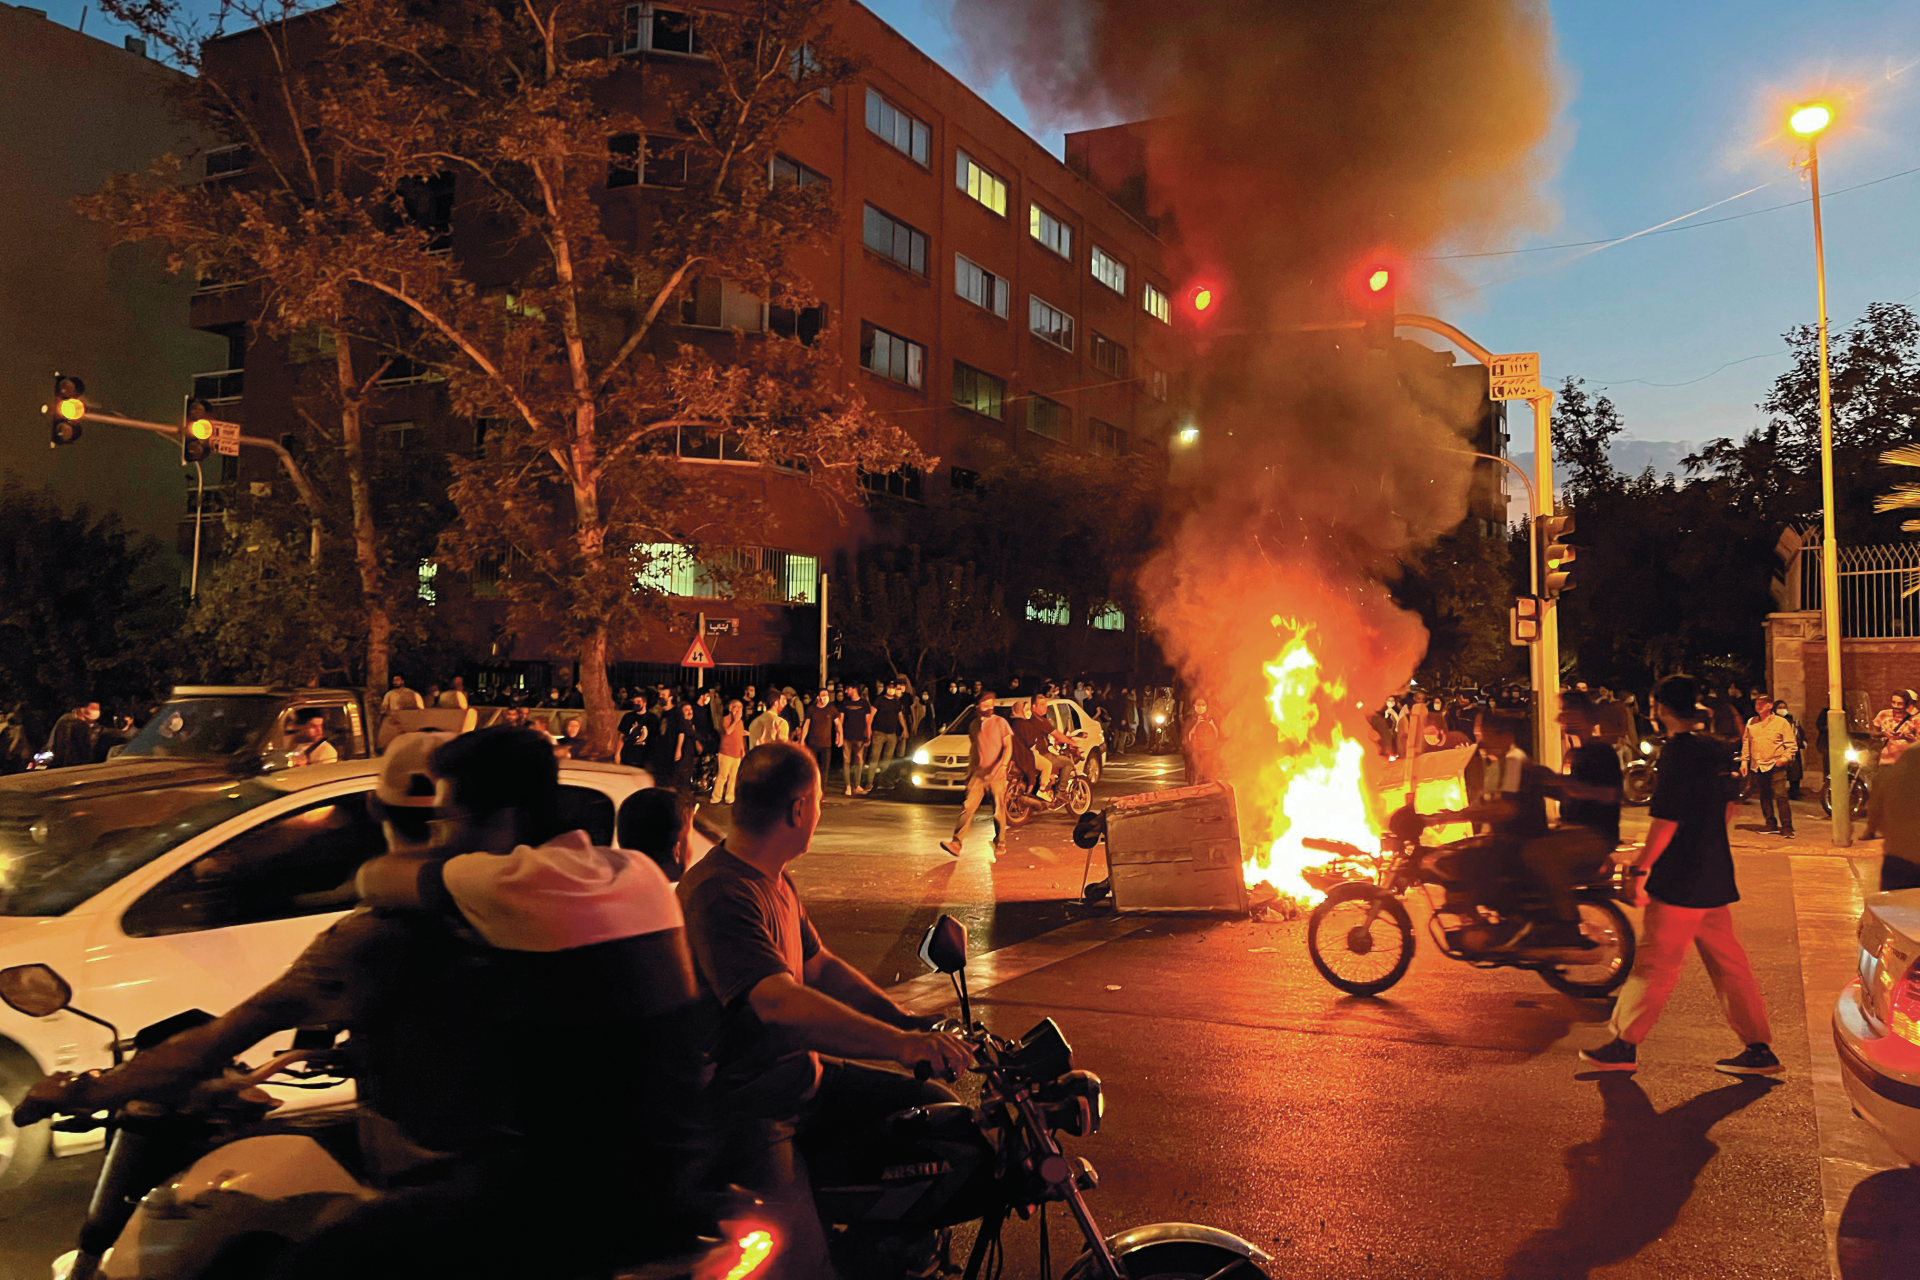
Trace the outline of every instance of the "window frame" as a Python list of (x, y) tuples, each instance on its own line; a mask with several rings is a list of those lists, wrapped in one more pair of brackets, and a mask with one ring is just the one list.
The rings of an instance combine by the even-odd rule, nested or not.
[[(993, 272), (963, 254), (955, 251), (955, 294), (970, 304), (1003, 320), (1010, 319), (1011, 282), (1008, 278)], [(970, 295), (962, 289), (963, 265), (971, 269), (986, 281), (992, 282), (988, 292), (992, 301), (1001, 305), (989, 305)]]
[[(1071, 443), (1073, 428), (1072, 409), (1063, 403), (1043, 395), (1030, 392), (1027, 397), (1028, 409), (1026, 428), (1029, 433), (1064, 444)], [(1043, 404), (1059, 414), (1060, 434), (1056, 435), (1037, 426)], [(1046, 415), (1052, 417), (1054, 413), (1050, 412)]]
[(1128, 455), (1131, 444), (1131, 433), (1125, 429), (1102, 419), (1089, 417), (1089, 448), (1096, 456), (1121, 457)]
[(1143, 310), (1154, 319), (1164, 324), (1171, 325), (1171, 302), (1170, 295), (1151, 282), (1142, 280), (1142, 302)]
[[(1077, 320), (1074, 316), (1042, 298), (1037, 294), (1029, 293), (1029, 333), (1046, 344), (1071, 355), (1075, 350)], [(1042, 308), (1065, 321), (1066, 339), (1064, 343), (1037, 327), (1035, 312), (1037, 308)]]
[(782, 163), (791, 166), (795, 173), (792, 182), (796, 189), (802, 190), (815, 185), (831, 185), (831, 180), (785, 153), (776, 152), (769, 159), (769, 189), (777, 189), (782, 181), (777, 167)]
[[(1090, 243), (1090, 273), (1096, 281), (1123, 298), (1127, 296), (1127, 265), (1100, 247), (1097, 243)], [(1117, 284), (1102, 274), (1101, 265), (1103, 260), (1119, 278)]]
[[(955, 407), (991, 420), (1004, 423), (1008, 384), (1006, 380), (955, 358), (953, 362), (953, 403)], [(979, 407), (980, 379), (997, 385), (998, 395), (994, 399), (994, 412)], [(961, 384), (964, 379), (975, 384), (972, 389), (975, 393), (971, 399), (962, 399)]]
[[(1073, 262), (1073, 228), (1062, 219), (1050, 213), (1037, 201), (1030, 201), (1029, 235), (1031, 239), (1049, 252), (1069, 262)], [(1064, 242), (1064, 248), (1043, 234), (1045, 223), (1051, 223), (1057, 233), (1057, 238)]]
[[(863, 370), (898, 386), (906, 387), (917, 392), (924, 392), (926, 356), (926, 346), (864, 319), (861, 326), (860, 366)], [(903, 343), (904, 376), (896, 377), (886, 369), (875, 368), (872, 355), (880, 349), (877, 339), (885, 337), (891, 343)], [(917, 355), (917, 381), (914, 375)]]
[[(867, 88), (866, 108), (863, 119), (868, 132), (924, 169), (931, 169), (931, 126), (870, 84)], [(876, 119), (885, 122), (884, 111), (892, 111), (906, 122), (908, 145), (902, 146), (895, 137), (882, 130)]]
[[(708, 332), (766, 333), (769, 309), (767, 302), (749, 291), (737, 282), (725, 277), (699, 276), (687, 282), (686, 295), (681, 302), (680, 326)], [(705, 324), (696, 319), (687, 319), (691, 309), (699, 306), (699, 288), (709, 283), (717, 284), (720, 290), (717, 302), (717, 321), (712, 324)], [(733, 299), (737, 306), (743, 298), (752, 299), (757, 311), (757, 319), (753, 326), (727, 324), (729, 296), (728, 290), (734, 290)]]
[[(990, 213), (1004, 220), (1008, 217), (1009, 184), (997, 173), (981, 163), (963, 148), (956, 148), (956, 185), (961, 192)], [(999, 204), (998, 208), (975, 189), (984, 189), (989, 181), (998, 188)]]
[[(1116, 379), (1131, 380), (1131, 361), (1129, 348), (1096, 330), (1090, 330), (1088, 356), (1095, 369)], [(1116, 360), (1110, 353), (1104, 362), (1102, 352), (1118, 353)]]
[[(659, 54), (671, 57), (706, 60), (707, 55), (701, 47), (696, 10), (690, 7), (657, 4), (647, 1), (625, 5), (624, 18), (628, 20), (613, 51), (618, 57), (641, 53)], [(654, 41), (653, 19), (662, 12), (680, 15), (687, 20), (689, 51), (657, 47)]]
[[(863, 202), (863, 248), (921, 279), (928, 279), (926, 261), (931, 245), (931, 238), (914, 226), (869, 202)], [(877, 217), (889, 225), (889, 248), (882, 248), (874, 244), (870, 237), (874, 229), (873, 221)], [(902, 231), (906, 234), (908, 261), (902, 261), (894, 250), (899, 244)], [(920, 266), (913, 266), (912, 260), (916, 246), (919, 252)]]

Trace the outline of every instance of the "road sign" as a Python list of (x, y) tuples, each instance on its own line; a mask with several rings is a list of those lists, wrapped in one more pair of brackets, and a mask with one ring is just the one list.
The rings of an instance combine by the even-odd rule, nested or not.
[(215, 420), (211, 423), (213, 430), (212, 443), (216, 452), (225, 456), (238, 456), (240, 451), (240, 426), (236, 423)]
[(720, 618), (710, 617), (705, 620), (706, 635), (710, 636), (739, 635), (739, 619), (735, 617), (728, 617)]
[(1529, 399), (1540, 394), (1539, 356), (1537, 352), (1491, 356), (1488, 363), (1491, 399), (1498, 401)]
[(715, 663), (704, 636), (695, 636), (680, 665), (684, 667), (705, 668), (714, 668)]

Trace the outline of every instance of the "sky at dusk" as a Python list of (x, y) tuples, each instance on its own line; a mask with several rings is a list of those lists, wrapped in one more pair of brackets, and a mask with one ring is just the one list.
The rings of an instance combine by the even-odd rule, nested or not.
[[(1920, 290), (1920, 9), (1910, 0), (1688, 0), (1684, 3), (1617, 2), (1553, 4), (1564, 99), (1545, 192), (1559, 213), (1551, 229), (1515, 236), (1511, 249), (1620, 238), (1715, 205), (1676, 227), (1753, 214), (1622, 243), (1453, 261), (1469, 288), (1430, 289), (1419, 301), (1496, 351), (1541, 351), (1544, 378), (1582, 377), (1613, 395), (1632, 435), (1651, 441), (1702, 441), (1759, 425), (1755, 405), (1785, 365), (1783, 331), (1815, 318), (1811, 228), (1804, 184), (1777, 129), (1782, 104), (1825, 87), (1852, 94), (1852, 107), (1822, 147), (1832, 324), (1844, 327), (1871, 301), (1914, 301)], [(947, 0), (869, 0), (869, 8), (963, 79), (971, 78), (967, 55), (951, 25)], [(1017, 123), (1027, 124), (1015, 87), (1004, 81), (974, 86)], [(74, 26), (83, 6), (68, 0), (42, 0), (53, 19)], [(123, 32), (92, 13), (88, 31), (117, 42)], [(1041, 138), (1058, 154), (1060, 136)]]

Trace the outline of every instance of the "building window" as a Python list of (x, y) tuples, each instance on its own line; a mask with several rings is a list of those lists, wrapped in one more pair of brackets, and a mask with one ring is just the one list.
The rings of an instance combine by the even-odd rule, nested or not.
[(973, 492), (979, 488), (979, 473), (971, 469), (955, 466), (950, 468), (949, 486), (952, 490)]
[(732, 330), (738, 332), (762, 332), (765, 327), (766, 307), (760, 299), (732, 281), (709, 277), (695, 279), (682, 303), (681, 324), (690, 327)]
[(387, 444), (397, 450), (405, 450), (420, 441), (420, 430), (417, 423), (410, 421), (397, 421), (378, 424)]
[(1005, 181), (982, 166), (964, 151), (957, 151), (956, 179), (959, 189), (994, 213), (1004, 217), (1007, 210), (1007, 189)]
[(668, 53), (689, 56), (704, 56), (704, 51), (692, 15), (687, 11), (650, 4), (630, 4), (625, 7), (625, 24), (616, 53), (650, 52)]
[(870, 87), (867, 92), (866, 121), (867, 128), (890, 145), (925, 167), (929, 164), (930, 131), (927, 125), (891, 102)]
[(641, 140), (639, 134), (617, 134), (609, 138), (609, 161), (606, 185), (609, 189), (637, 185), (640, 181), (641, 167)]
[(1030, 235), (1050, 251), (1070, 260), (1072, 256), (1072, 229), (1036, 204), (1030, 204)]
[(1152, 398), (1163, 403), (1168, 399), (1168, 381), (1166, 373), (1151, 362), (1143, 359), (1139, 381), (1143, 390)]
[[(797, 83), (809, 75), (816, 75), (822, 70), (817, 55), (810, 45), (803, 44), (790, 55), (788, 72), (791, 79)], [(817, 91), (816, 97), (822, 104), (830, 104), (832, 100), (832, 87), (823, 87)]]
[(907, 467), (888, 473), (872, 473), (861, 469), (857, 471), (857, 481), (860, 487), (870, 493), (900, 498), (914, 502), (922, 502), (922, 474), (915, 468)]
[(1129, 376), (1129, 357), (1127, 348), (1107, 338), (1096, 331), (1090, 335), (1090, 353), (1093, 364), (1097, 369), (1122, 380)]
[(1090, 621), (1093, 629), (1113, 631), (1124, 631), (1126, 627), (1125, 614), (1117, 604), (1109, 602), (1092, 614)]
[(960, 362), (955, 361), (953, 373), (953, 402), (959, 406), (997, 421), (1004, 420), (1004, 404), (1006, 385), (1004, 380)]
[(926, 236), (868, 204), (865, 208), (863, 241), (866, 246), (917, 274), (926, 275)]
[(437, 604), (437, 591), (436, 582), (439, 566), (430, 560), (422, 559), (417, 564), (417, 594), (419, 599), (430, 608)]
[(405, 356), (396, 355), (389, 358), (377, 379), (377, 385), (388, 386), (439, 380), (429, 366)]
[(1064, 442), (1069, 439), (1071, 426), (1071, 412), (1065, 405), (1042, 396), (1034, 395), (1028, 399), (1028, 430), (1043, 437)]
[(825, 303), (798, 309), (771, 305), (767, 312), (767, 330), (779, 336), (799, 341), (803, 345), (812, 346), (826, 325), (827, 310)]
[(1030, 328), (1033, 334), (1052, 344), (1070, 352), (1074, 349), (1074, 322), (1073, 317), (1045, 302), (1036, 295), (1030, 295)]
[(205, 176), (208, 180), (230, 177), (247, 171), (251, 167), (252, 154), (250, 145), (242, 143), (210, 149), (205, 156)]
[(677, 136), (621, 134), (609, 138), (609, 163), (607, 187), (614, 188), (642, 185), (677, 189), (685, 186), (688, 179), (688, 150), (685, 140)]
[(1026, 619), (1044, 625), (1067, 626), (1070, 616), (1070, 606), (1065, 598), (1042, 592), (1029, 599), (1026, 608)]
[(1164, 323), (1170, 323), (1171, 311), (1169, 296), (1147, 281), (1143, 286), (1143, 309), (1154, 318)]
[(288, 340), (288, 363), (302, 364), (320, 361), (331, 361), (336, 358), (337, 348), (334, 332), (330, 329), (317, 326), (306, 326), (292, 333)]
[(777, 188), (786, 184), (803, 188), (815, 185), (823, 185), (829, 182), (826, 178), (782, 154), (777, 154), (770, 160), (770, 186)]
[[(765, 587), (746, 596), (776, 603), (805, 604), (812, 599), (818, 579), (818, 558), (768, 548), (740, 547), (712, 549), (705, 558), (714, 566), (731, 573), (746, 571), (764, 575)], [(718, 598), (723, 592), (713, 572), (685, 547), (675, 542), (640, 544), (634, 548), (634, 590), (684, 598)]]
[(1090, 423), (1090, 445), (1095, 454), (1107, 456), (1123, 456), (1128, 452), (1129, 440), (1127, 431), (1113, 425), (1094, 418)]
[(1091, 272), (1095, 279), (1110, 289), (1124, 297), (1127, 291), (1127, 270), (1124, 264), (1109, 255), (1095, 244), (1090, 251)]
[(1007, 279), (995, 275), (962, 255), (955, 254), (956, 293), (970, 302), (1003, 318), (1008, 316), (1010, 301), (1010, 287)]
[(916, 389), (923, 387), (924, 346), (869, 324), (863, 324), (860, 357), (861, 366), (873, 373)]

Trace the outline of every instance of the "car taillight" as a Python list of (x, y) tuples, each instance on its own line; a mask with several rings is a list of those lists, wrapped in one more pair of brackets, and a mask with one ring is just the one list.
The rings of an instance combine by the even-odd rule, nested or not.
[(1912, 1045), (1920, 1048), (1920, 961), (1910, 966), (1902, 977), (1893, 981), (1891, 986), (1888, 1023), (1891, 1033)]

